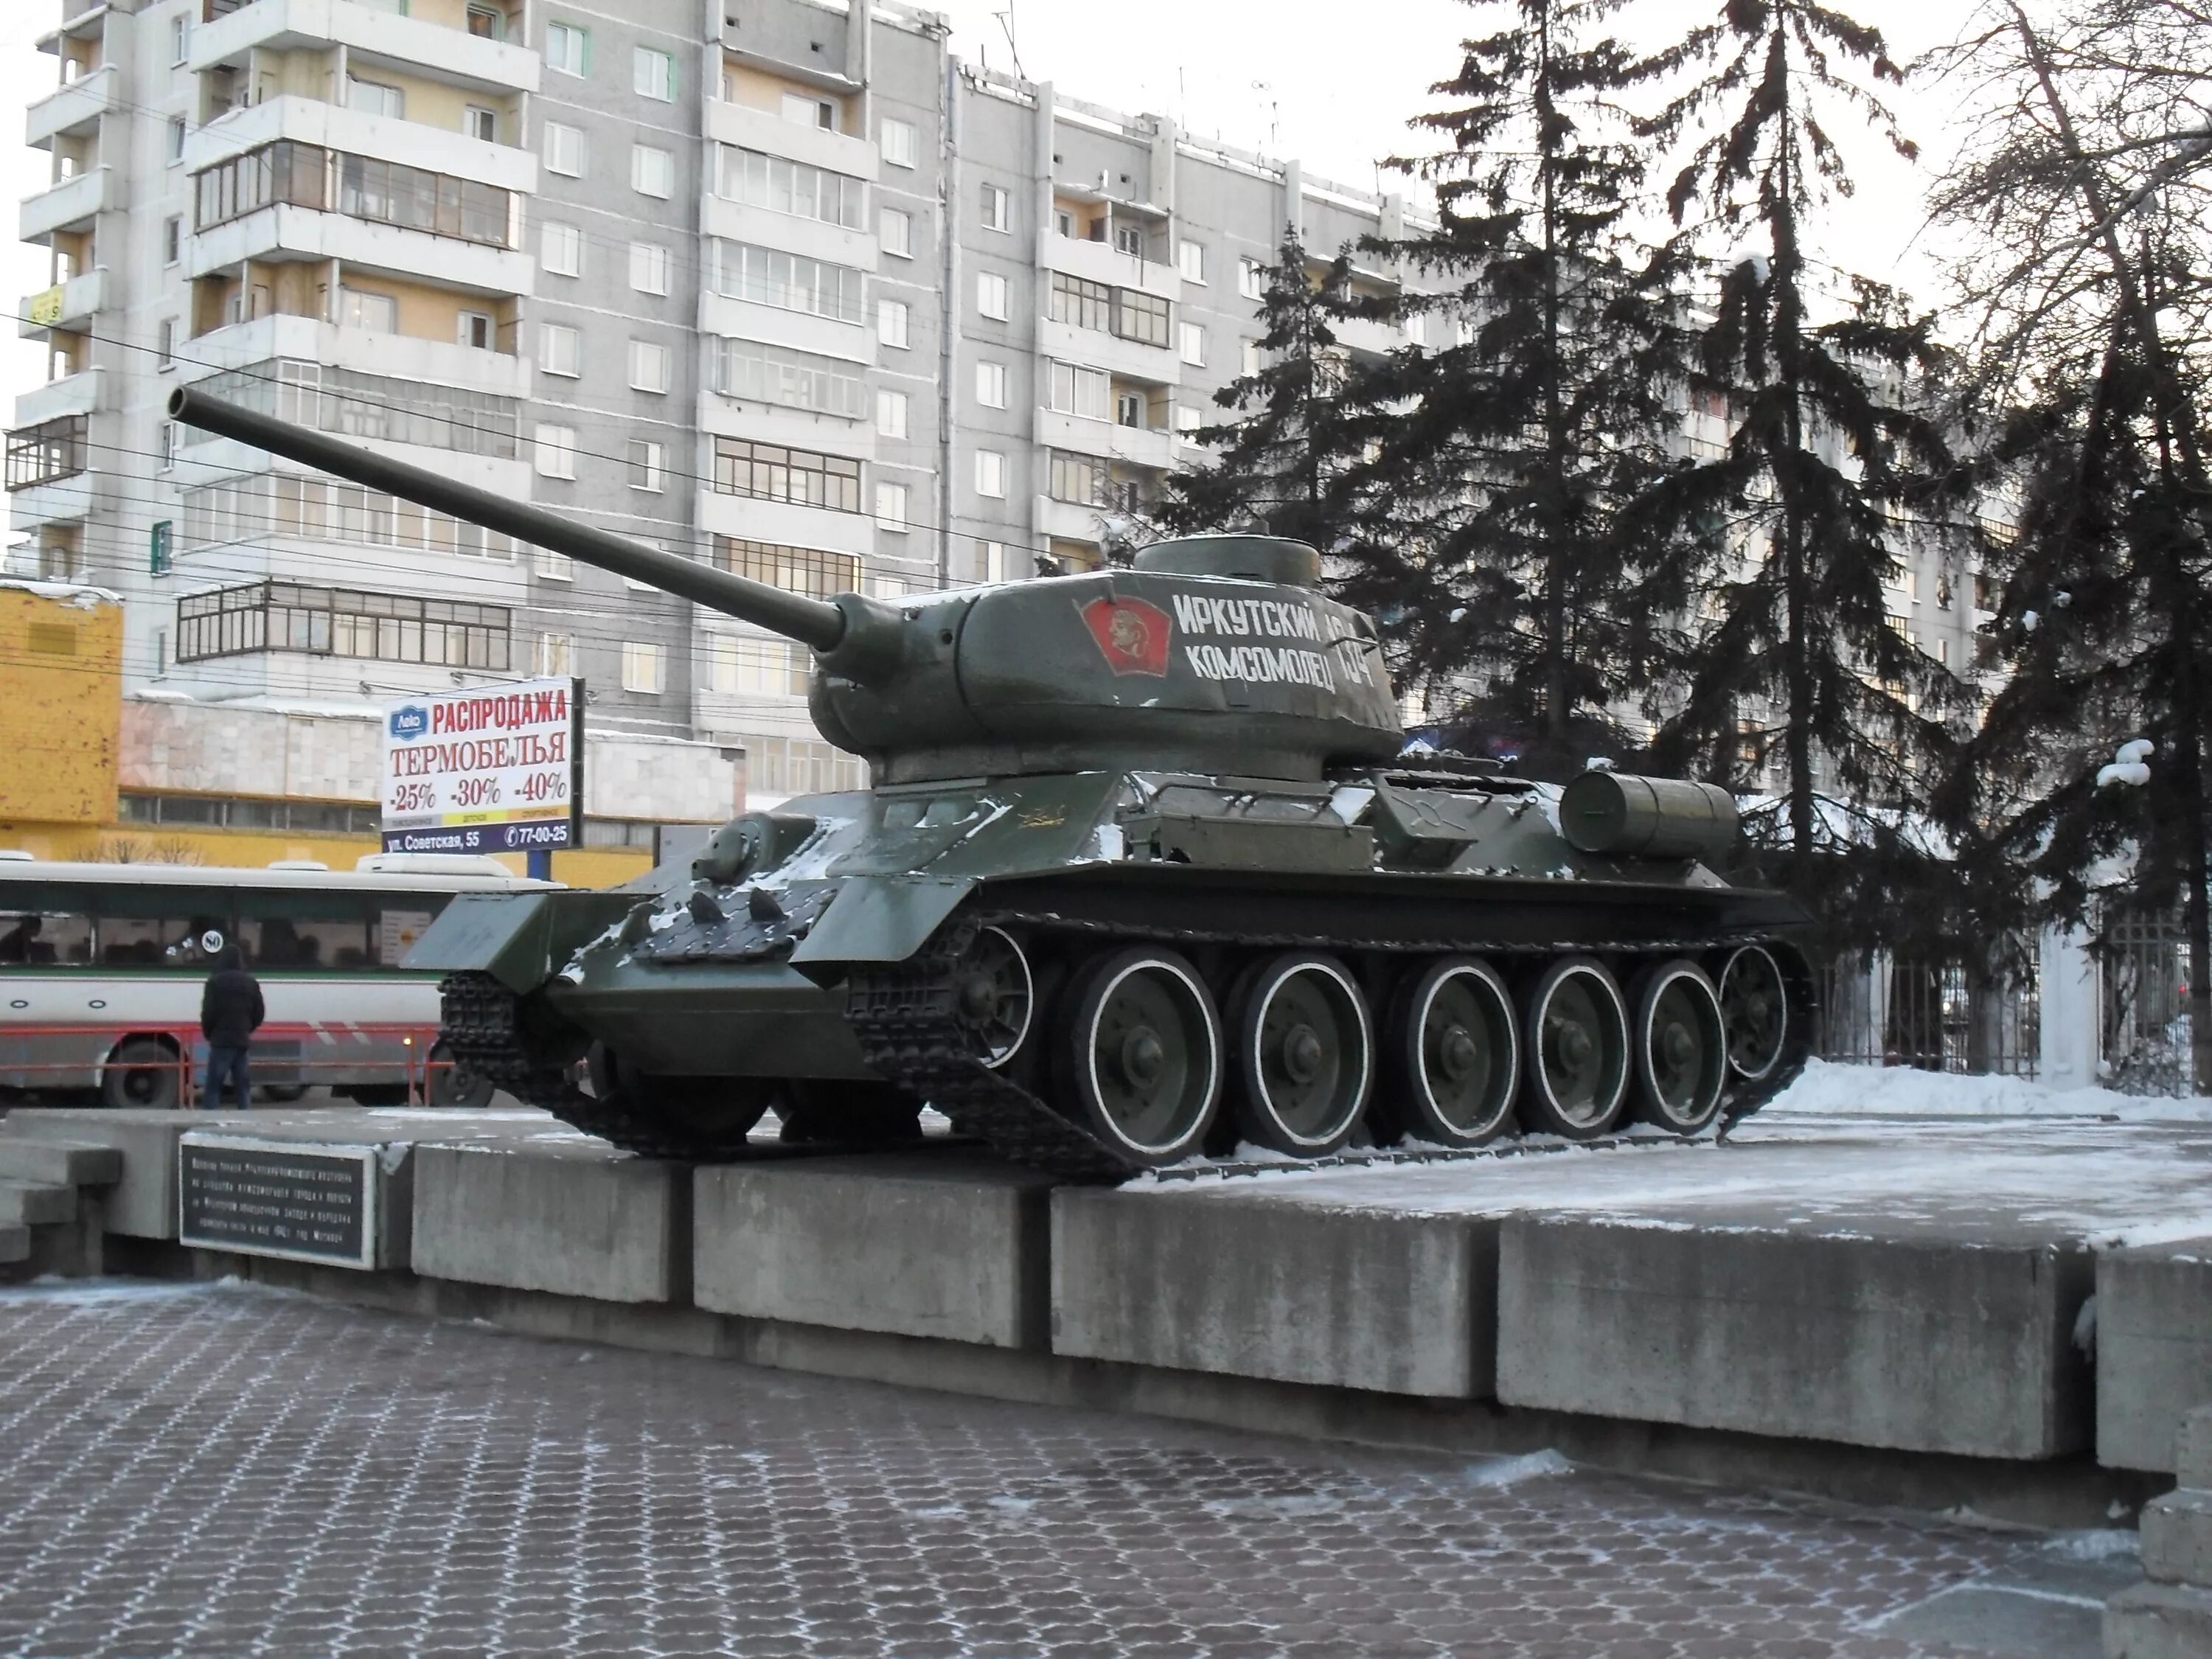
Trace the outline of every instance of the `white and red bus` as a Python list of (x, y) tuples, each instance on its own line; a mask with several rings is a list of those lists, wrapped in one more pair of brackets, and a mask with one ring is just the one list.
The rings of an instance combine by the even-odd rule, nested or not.
[(489, 1085), (447, 1063), (436, 1046), (440, 1012), (436, 975), (401, 968), (405, 951), (455, 894), (538, 888), (487, 857), (368, 855), (349, 872), (293, 861), (261, 868), (48, 861), (0, 851), (0, 1096), (92, 1098), (109, 1106), (170, 1107), (192, 1100), (204, 1051), (198, 1025), (201, 988), (220, 949), (234, 943), (263, 988), (268, 1021), (256, 1036), (251, 1066), (258, 1091), (281, 1100), (322, 1085), (364, 1104), (482, 1103)]

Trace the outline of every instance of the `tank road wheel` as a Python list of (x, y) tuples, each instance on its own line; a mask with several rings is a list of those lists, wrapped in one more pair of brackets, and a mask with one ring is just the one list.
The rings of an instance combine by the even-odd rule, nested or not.
[(1692, 962), (1679, 959), (1647, 968), (1636, 981), (1634, 1025), (1638, 1117), (1675, 1134), (1692, 1135), (1705, 1127), (1717, 1113), (1729, 1074), (1720, 1001), (1710, 977)]
[(1000, 927), (986, 926), (979, 931), (954, 969), (955, 994), (953, 1016), (966, 1036), (972, 1053), (986, 1067), (998, 1069), (1014, 1058), (1029, 1035), (1036, 1000), (1036, 985), (1027, 959), (1017, 940)]
[(1772, 1073), (1784, 1053), (1788, 1021), (1786, 988), (1782, 971), (1774, 956), (1763, 946), (1749, 945), (1735, 950), (1728, 957), (1717, 981), (1729, 1065), (1740, 1076), (1754, 1082)]
[(1218, 1109), (1223, 1073), (1221, 1021), (1204, 982), (1182, 956), (1170, 951), (1139, 946), (1110, 955), (1091, 966), (1073, 988), (1061, 1043), (1067, 1085), (1081, 1125), (1116, 1154), (1139, 1166), (1170, 1164), (1198, 1151)]
[(594, 1042), (587, 1056), (589, 1075), (602, 1111), (620, 1121), (617, 1132), (593, 1129), (617, 1144), (647, 1156), (708, 1160), (726, 1157), (744, 1149), (750, 1131), (768, 1109), (775, 1085), (765, 1079), (724, 1077), (672, 1076), (645, 1073), (623, 1061), (617, 1052)]
[(1400, 1130), (1434, 1144), (1462, 1147), (1482, 1145), (1506, 1130), (1511, 1124), (1521, 1059), (1513, 1001), (1500, 975), (1480, 958), (1455, 956), (1434, 963), (1397, 996), (1391, 1023), (1395, 1114)]
[(1630, 1076), (1627, 1009), (1613, 975), (1593, 957), (1577, 955), (1555, 962), (1533, 986), (1525, 1006), (1523, 1041), (1527, 1087), (1523, 1098), (1523, 1121), (1531, 1130), (1547, 1131), (1577, 1141), (1597, 1138), (1613, 1126), (1625, 1105)]
[(428, 1097), (429, 1104), (435, 1107), (478, 1109), (489, 1106), (496, 1089), (492, 1080), (454, 1057), (451, 1045), (441, 1039), (431, 1049)]
[(863, 1079), (804, 1079), (786, 1080), (777, 1108), (780, 1121), (778, 1140), (786, 1144), (866, 1148), (921, 1139), (921, 1103), (890, 1084)]
[(1271, 958), (1248, 971), (1235, 994), (1238, 1089), (1236, 1119), (1241, 1131), (1255, 1143), (1297, 1157), (1319, 1157), (1342, 1146), (1358, 1121), (1370, 1091), (1374, 1066), (1371, 1029), (1364, 996), (1343, 965), (1326, 956), (1292, 952)]

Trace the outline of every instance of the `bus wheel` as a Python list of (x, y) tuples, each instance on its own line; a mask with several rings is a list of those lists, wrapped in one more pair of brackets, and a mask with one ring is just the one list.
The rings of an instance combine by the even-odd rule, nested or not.
[(172, 1109), (179, 1104), (182, 1091), (179, 1054), (173, 1048), (156, 1037), (138, 1036), (126, 1039), (111, 1053), (103, 1068), (100, 1089), (102, 1103), (107, 1107)]
[(476, 1109), (489, 1106), (495, 1090), (492, 1080), (455, 1060), (448, 1044), (441, 1041), (434, 1045), (429, 1054), (428, 1103), (433, 1107)]

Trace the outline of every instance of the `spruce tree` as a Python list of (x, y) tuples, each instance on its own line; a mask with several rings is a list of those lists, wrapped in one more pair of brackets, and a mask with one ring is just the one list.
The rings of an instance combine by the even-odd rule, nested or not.
[(1949, 748), (1942, 713), (1958, 690), (1953, 678), (1891, 626), (1882, 589), (1911, 520), (1932, 515), (1934, 490), (1956, 470), (1919, 386), (1937, 362), (1926, 319), (1908, 319), (1897, 296), (1868, 282), (1837, 280), (1816, 264), (1807, 244), (1824, 204), (1851, 185), (1831, 123), (1839, 112), (1869, 121), (1903, 155), (1914, 153), (1872, 87), (1902, 78), (1877, 31), (1808, 0), (1734, 0), (1665, 55), (1670, 70), (1695, 77), (1641, 128), (1681, 155), (1666, 203), (1678, 225), (1702, 209), (1705, 237), (1734, 241), (1700, 344), (1702, 373), (1735, 397), (1728, 451), (1668, 478), (1639, 507), (1640, 535), (1704, 548), (1711, 556), (1698, 605), (1705, 621), (1686, 663), (1680, 702), (1660, 733), (1662, 755), (1741, 787), (1779, 746), (1787, 783), (1771, 841), (1787, 845), (1779, 872), (1796, 892), (1829, 915), (1873, 817), (1841, 833), (1816, 781), (1816, 762), (1826, 762), (1842, 805), (1911, 806)]
[(1371, 312), (1412, 325), (1425, 348), (1398, 352), (1360, 386), (1374, 443), (1352, 479), (1357, 530), (1345, 545), (1344, 593), (1382, 617), (1407, 683), (1422, 687), (1450, 726), (1515, 744), (1525, 769), (1557, 776), (1623, 744), (1608, 712), (1624, 694), (1657, 678), (1671, 653), (1664, 622), (1680, 599), (1680, 561), (1665, 544), (1632, 565), (1616, 534), (1620, 511), (1665, 471), (1683, 343), (1668, 295), (1684, 278), (1676, 246), (1641, 247), (1629, 231), (1642, 191), (1644, 161), (1618, 112), (1620, 100), (1651, 70), (1605, 28), (1620, 0), (1470, 0), (1492, 32), (1463, 42), (1457, 74), (1431, 88), (1442, 105), (1412, 124), (1443, 148), (1392, 165), (1435, 186), (1438, 223), (1367, 248), (1425, 279)]
[(1286, 225), (1274, 263), (1265, 269), (1258, 314), (1264, 324), (1261, 367), (1229, 382), (1214, 395), (1218, 406), (1239, 412), (1237, 418), (1201, 428), (1197, 441), (1213, 453), (1208, 463), (1171, 474), (1155, 514), (1161, 527), (1174, 533), (1231, 530), (1291, 537), (1331, 552), (1344, 533), (1346, 464), (1356, 455), (1358, 417), (1343, 388), (1344, 362), (1330, 324), (1345, 313), (1350, 283), (1349, 258), (1340, 253), (1316, 279), (1296, 226)]

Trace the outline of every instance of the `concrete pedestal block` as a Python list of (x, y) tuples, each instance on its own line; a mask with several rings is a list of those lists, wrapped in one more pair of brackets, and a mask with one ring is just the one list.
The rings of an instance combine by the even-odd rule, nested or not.
[(689, 1295), (689, 1166), (637, 1158), (595, 1140), (538, 1140), (519, 1146), (416, 1145), (411, 1261), (417, 1274), (469, 1283), (550, 1291), (621, 1303), (684, 1301)]
[(2078, 1312), (2091, 1291), (2094, 1269), (2087, 1249), (2030, 1235), (1950, 1236), (1928, 1224), (1886, 1237), (1773, 1231), (1709, 1211), (1629, 1222), (1583, 1216), (1515, 1216), (1504, 1224), (1499, 1262), (1498, 1398), (1512, 1405), (1910, 1450), (2018, 1459), (2048, 1459), (2087, 1446), (2092, 1433), (2089, 1367), (2072, 1340)]
[(694, 1172), (693, 1295), (696, 1305), (711, 1311), (842, 1328), (936, 1338), (1010, 1348), (1043, 1348), (1048, 1316), (1047, 1262), (1050, 1176), (963, 1157), (943, 1158), (918, 1152), (900, 1155), (824, 1158), (700, 1168)]
[(207, 1113), (178, 1110), (24, 1108), (10, 1112), (0, 1127), (0, 1136), (112, 1148), (121, 1154), (121, 1170), (107, 1195), (104, 1225), (109, 1232), (150, 1239), (175, 1239), (178, 1231), (177, 1142), (187, 1130), (209, 1127), (217, 1119)]
[(1340, 1207), (1299, 1202), (1292, 1193), (1119, 1192), (1062, 1188), (1053, 1195), (1052, 1264), (1053, 1350), (1059, 1353), (1207, 1372), (1433, 1397), (1484, 1398), (1493, 1393), (1497, 1219)]
[[(2106, 1251), (2097, 1258), (2097, 1456), (2109, 1467), (2161, 1471), (2175, 1469), (2175, 1430), (2191, 1408), (2212, 1404), (2212, 1237)], [(2203, 1434), (2212, 1442), (2212, 1426)]]
[(2203, 1659), (2212, 1653), (2212, 1590), (2146, 1582), (2109, 1599), (2104, 1613), (2103, 1642), (2105, 1659)]
[(2175, 1439), (2175, 1472), (2179, 1487), (2212, 1491), (2212, 1404), (2186, 1413)]
[(2144, 1506), (2141, 1519), (2141, 1548), (2145, 1573), (2153, 1581), (2185, 1583), (2212, 1590), (2212, 1491), (2183, 1488), (2154, 1499)]

